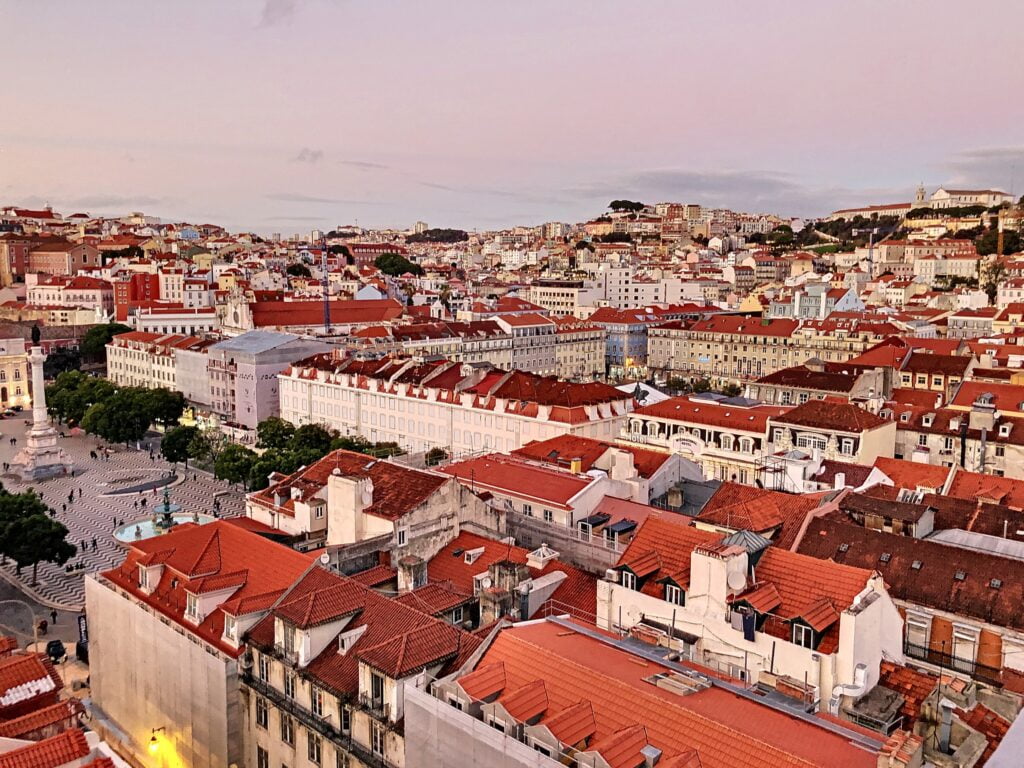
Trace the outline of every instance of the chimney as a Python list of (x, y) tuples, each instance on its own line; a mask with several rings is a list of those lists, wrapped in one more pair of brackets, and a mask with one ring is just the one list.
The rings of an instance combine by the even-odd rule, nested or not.
[(399, 593), (404, 593), (426, 585), (427, 581), (427, 564), (423, 558), (412, 555), (401, 557), (398, 563), (397, 576)]
[(952, 714), (955, 704), (943, 698), (939, 703), (941, 714), (941, 720), (938, 733), (939, 744), (938, 745), (940, 751), (944, 754), (951, 754), (950, 746), (952, 726)]
[(570, 471), (575, 474), (582, 474), (582, 458), (576, 457), (571, 460), (570, 465)]
[(650, 744), (648, 744), (641, 749), (641, 754), (644, 759), (644, 768), (654, 768), (660, 760), (662, 754), (662, 750)]

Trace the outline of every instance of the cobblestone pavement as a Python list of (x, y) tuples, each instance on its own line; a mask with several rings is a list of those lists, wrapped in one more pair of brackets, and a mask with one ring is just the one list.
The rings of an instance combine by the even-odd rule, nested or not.
[[(49, 563), (38, 564), (38, 584), (30, 588), (31, 568), (23, 568), (19, 581), (29, 593), (74, 611), (84, 605), (84, 574), (110, 568), (123, 560), (125, 549), (113, 536), (116, 520), (123, 523), (148, 518), (148, 510), (161, 501), (162, 489), (145, 493), (103, 496), (113, 488), (110, 483), (120, 481), (128, 486), (173, 470), (158, 454), (159, 438), (152, 438), (156, 458), (152, 461), (147, 450), (127, 449), (122, 445), (110, 447), (113, 452), (108, 461), (90, 458), (90, 453), (99, 449), (104, 443), (93, 436), (81, 435), (62, 438), (60, 444), (74, 462), (75, 475), (28, 484), (6, 475), (2, 477), (3, 486), (14, 493), (33, 487), (41, 493), (47, 504), (56, 510), (56, 516), (69, 530), (68, 540), (81, 549), (67, 564), (84, 564), (84, 569), (66, 572), (65, 567)], [(171, 503), (180, 504), (183, 512), (212, 513), (213, 498), (220, 498), (221, 516), (236, 516), (244, 511), (244, 499), (241, 491), (205, 473), (178, 468), (179, 479), (170, 486)], [(27, 428), (22, 418), (0, 419), (0, 462), (10, 462), (24, 442)], [(10, 562), (0, 567), (8, 577), (15, 577), (14, 564)], [(146, 509), (132, 507), (143, 495), (148, 500)], [(17, 439), (17, 446), (9, 445), (12, 437)], [(74, 502), (67, 501), (73, 491)], [(4, 612), (0, 605), (0, 624)]]

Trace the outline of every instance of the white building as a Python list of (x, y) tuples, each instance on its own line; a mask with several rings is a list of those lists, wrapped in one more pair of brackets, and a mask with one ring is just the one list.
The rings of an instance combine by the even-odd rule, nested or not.
[(572, 383), (518, 371), (508, 372), (485, 365), (456, 364), (446, 360), (402, 359), (359, 360), (322, 354), (292, 365), (280, 375), (280, 415), (295, 424), (318, 423), (347, 435), (359, 435), (372, 441), (394, 441), (412, 451), (424, 451), (438, 446), (451, 454), (514, 450), (530, 441), (568, 433), (608, 440), (617, 435), (634, 402), (630, 396), (602, 383)]

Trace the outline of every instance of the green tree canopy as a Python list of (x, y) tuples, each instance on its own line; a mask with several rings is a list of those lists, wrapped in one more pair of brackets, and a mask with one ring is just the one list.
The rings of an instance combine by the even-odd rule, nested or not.
[(306, 424), (297, 428), (287, 444), (288, 449), (295, 452), (312, 451), (318, 452), (321, 456), (326, 454), (331, 449), (332, 435), (327, 429), (317, 424)]
[(33, 569), (32, 584), (37, 581), (37, 567), (39, 562), (52, 562), (63, 564), (76, 553), (76, 547), (66, 541), (67, 531), (65, 526), (49, 516), (49, 510), (38, 495), (31, 491), (15, 494), (11, 494), (0, 487), (0, 553), (15, 560), (19, 574), (22, 567), (31, 565)]
[(133, 331), (131, 327), (118, 323), (109, 323), (94, 326), (88, 330), (84, 336), (80, 345), (81, 356), (88, 362), (101, 363), (106, 363), (106, 346), (114, 336)]
[(155, 422), (167, 427), (177, 423), (180, 419), (186, 405), (183, 393), (162, 388), (146, 389), (145, 404), (149, 410), (150, 423)]
[(406, 238), (406, 243), (450, 243), (463, 242), (468, 240), (468, 234), (464, 231), (459, 229), (437, 228), (425, 230), (421, 233), (410, 235)]
[(194, 458), (193, 448), (197, 446), (196, 439), (201, 433), (198, 427), (181, 425), (169, 430), (162, 438), (160, 447), (162, 455), (169, 461), (176, 464), (182, 462), (187, 465), (188, 458)]
[(632, 201), (623, 199), (617, 199), (610, 202), (608, 206), (611, 209), (615, 211), (623, 211), (638, 212), (644, 209), (645, 205), (641, 202)]
[[(994, 228), (985, 231), (976, 241), (976, 247), (979, 254), (984, 255), (988, 255), (995, 254), (998, 249), (998, 231)], [(1015, 231), (1009, 230), (1003, 233), (1003, 255), (1018, 253), (1021, 249), (1021, 239), (1019, 233)]]
[(408, 273), (416, 275), (422, 275), (423, 271), (422, 267), (409, 261), (407, 258), (397, 253), (384, 253), (375, 259), (374, 264), (377, 268), (386, 274), (396, 276)]
[(60, 373), (53, 384), (46, 387), (46, 393), (48, 412), (59, 420), (71, 424), (80, 423), (88, 409), (94, 404), (104, 402), (114, 394), (116, 388), (108, 380), (83, 373), (76, 370)]
[(237, 444), (230, 444), (225, 447), (216, 458), (214, 465), (215, 477), (227, 480), (232, 483), (245, 483), (249, 478), (251, 470), (257, 456), (252, 450)]
[(296, 262), (289, 265), (286, 269), (287, 274), (293, 276), (309, 278), (312, 276), (309, 268), (304, 264)]
[(295, 433), (295, 425), (279, 417), (271, 417), (259, 423), (257, 427), (257, 447), (261, 449), (284, 449)]
[(59, 375), (64, 372), (71, 371), (77, 371), (81, 366), (81, 355), (78, 349), (62, 347), (54, 350), (49, 353), (44, 363), (44, 378), (48, 380), (53, 380)]

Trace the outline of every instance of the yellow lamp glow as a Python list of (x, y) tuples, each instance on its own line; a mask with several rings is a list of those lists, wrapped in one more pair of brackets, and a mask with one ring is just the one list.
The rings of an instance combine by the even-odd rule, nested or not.
[(152, 728), (151, 737), (148, 744), (148, 748), (150, 753), (155, 755), (159, 749), (159, 742), (156, 735), (158, 731), (164, 731), (166, 727), (162, 726), (157, 728)]

